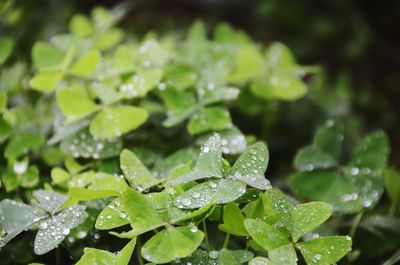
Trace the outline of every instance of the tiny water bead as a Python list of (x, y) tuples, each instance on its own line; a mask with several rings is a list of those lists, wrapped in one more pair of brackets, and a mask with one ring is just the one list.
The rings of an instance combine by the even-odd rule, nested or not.
[(219, 255), (219, 252), (215, 250), (213, 250), (209, 252), (209, 257), (212, 259), (217, 259)]

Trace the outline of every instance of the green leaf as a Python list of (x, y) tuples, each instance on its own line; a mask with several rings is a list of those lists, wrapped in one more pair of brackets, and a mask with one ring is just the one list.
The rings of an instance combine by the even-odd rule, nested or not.
[(68, 199), (69, 198), (65, 196), (57, 192), (56, 192), (49, 190), (37, 190), (33, 192), (33, 196), (36, 198), (39, 203), (40, 207), (47, 211), (48, 212), (52, 215), (54, 215), (59, 209)]
[(12, 133), (12, 128), (10, 124), (2, 117), (0, 117), (0, 143), (4, 142)]
[(103, 190), (111, 191), (115, 191), (119, 193), (121, 193), (127, 190), (128, 189), (128, 185), (123, 178), (117, 175), (98, 172), (94, 177), (88, 188), (91, 189), (98, 191)]
[(271, 186), (269, 181), (265, 178), (264, 174), (267, 168), (269, 160), (269, 154), (267, 146), (263, 143), (259, 142), (249, 147), (249, 149), (239, 157), (228, 173), (228, 177), (233, 179), (242, 181), (251, 186), (256, 188), (265, 190)]
[(37, 167), (35, 166), (31, 166), (22, 174), (20, 174), (17, 176), (18, 180), (20, 186), (24, 188), (32, 188), (38, 185), (38, 184), (40, 180), (39, 175), (39, 171)]
[(124, 148), (120, 155), (120, 163), (121, 169), (124, 174), (126, 178), (133, 187), (140, 191), (147, 189), (159, 183), (159, 180), (153, 177), (153, 176), (150, 172), (146, 167), (134, 153)]
[(231, 234), (238, 236), (245, 236), (249, 235), (244, 225), (244, 218), (237, 204), (233, 203), (229, 203), (224, 206), (223, 211), (223, 223), (218, 226), (219, 229)]
[(280, 231), (272, 226), (260, 220), (254, 219), (245, 219), (244, 223), (247, 230), (251, 236), (261, 247), (269, 252), (270, 251), (281, 246), (285, 245), (289, 243), (289, 241), (285, 234)]
[(290, 225), (291, 227), (290, 213), (294, 207), (291, 201), (282, 192), (277, 189), (268, 189), (262, 197), (263, 204), (265, 213), (272, 217), (273, 216), (277, 216), (285, 227), (289, 229)]
[(34, 89), (43, 92), (49, 92), (54, 90), (59, 83), (63, 78), (64, 74), (62, 72), (58, 71), (44, 71), (35, 75), (29, 82), (29, 86)]
[(7, 106), (8, 96), (6, 92), (4, 91), (0, 91), (0, 112), (4, 111), (5, 110)]
[(269, 258), (257, 257), (250, 261), (248, 265), (297, 265), (297, 257), (296, 252), (292, 245), (288, 244), (274, 249), (270, 251), (269, 252)]
[(3, 37), (1, 38), (0, 39), (0, 65), (4, 62), (5, 62), (11, 53), (14, 45), (14, 41), (11, 38)]
[(62, 67), (65, 55), (64, 52), (51, 45), (44, 42), (36, 42), (32, 49), (32, 58), (34, 66), (40, 71), (45, 70), (60, 70)]
[(134, 65), (133, 53), (132, 51), (128, 45), (124, 45), (122, 44), (117, 47), (113, 55), (113, 66), (117, 73), (125, 73), (133, 71), (135, 66)]
[(112, 48), (120, 42), (124, 36), (124, 32), (120, 29), (115, 28), (111, 28), (99, 35), (99, 36), (96, 40), (94, 47), (102, 51), (104, 51)]
[(121, 198), (116, 198), (116, 199), (112, 201), (109, 205), (102, 210), (96, 219), (95, 228), (99, 230), (107, 230), (129, 224), (128, 216), (125, 212), (125, 209)]
[(360, 169), (364, 168), (368, 168), (372, 171), (382, 172), (386, 166), (388, 158), (390, 151), (389, 141), (387, 135), (382, 131), (377, 131), (379, 132), (372, 133), (365, 137), (361, 143), (354, 149), (351, 160), (349, 166)]
[(387, 168), (384, 172), (384, 182), (386, 190), (392, 202), (399, 202), (400, 200), (400, 176), (399, 172), (391, 168)]
[(234, 201), (240, 197), (244, 194), (246, 190), (246, 186), (243, 182), (234, 180), (225, 179), (215, 181), (213, 180), (204, 182), (193, 187), (176, 197), (174, 201), (174, 205), (179, 208), (190, 209), (199, 208), (204, 206), (214, 199), (214, 204), (222, 204)]
[(207, 85), (209, 86), (209, 88), (205, 90), (204, 95), (201, 100), (204, 105), (207, 105), (215, 103), (222, 101), (228, 101), (236, 99), (239, 95), (239, 89), (230, 87), (214, 88), (210, 90), (213, 86)]
[(71, 177), (69, 173), (63, 169), (58, 167), (54, 167), (56, 168), (52, 168), (51, 173), (51, 177), (54, 184), (61, 184), (67, 181)]
[(189, 87), (191, 87), (195, 85), (197, 77), (196, 73), (195, 73), (191, 67), (184, 65), (173, 65), (171, 66), (167, 66), (165, 70), (165, 83), (167, 87), (172, 87), (177, 89), (178, 90), (183, 90)]
[(85, 158), (101, 159), (106, 158), (117, 156), (119, 154), (122, 147), (122, 143), (120, 139), (116, 139), (104, 140), (93, 137), (88, 131), (87, 128), (79, 131), (71, 136), (63, 140), (60, 146), (61, 151), (66, 154), (78, 158), (80, 157)]
[(127, 98), (143, 97), (157, 85), (160, 81), (164, 72), (160, 69), (145, 69), (138, 72), (128, 79), (120, 86), (120, 90), (123, 95)]
[(74, 15), (70, 21), (69, 26), (71, 33), (75, 35), (84, 38), (89, 37), (94, 34), (94, 29), (92, 23), (86, 16), (78, 14)]
[(163, 221), (150, 201), (143, 195), (132, 189), (130, 189), (124, 193), (122, 197), (123, 204), (127, 215), (128, 215), (133, 231), (130, 233), (134, 234), (139, 235), (163, 225)]
[(249, 251), (245, 250), (234, 250), (222, 249), (219, 254), (218, 259), (219, 264), (222, 265), (240, 265), (249, 261), (254, 257), (253, 253)]
[(305, 234), (313, 230), (328, 219), (332, 213), (332, 208), (329, 204), (321, 202), (311, 202), (298, 205), (290, 212), (291, 225), (289, 228), (291, 234), (294, 242), (295, 242)]
[(115, 255), (112, 253), (107, 251), (91, 248), (84, 248), (84, 253), (80, 260), (75, 264), (77, 265), (81, 265), (96, 264), (103, 265), (114, 264), (115, 259)]
[(313, 146), (318, 149), (327, 154), (331, 155), (333, 158), (338, 159), (341, 153), (343, 140), (344, 139), (343, 132), (343, 125), (339, 123), (335, 122), (329, 119), (325, 124), (325, 125), (319, 128), (316, 133), (313, 142)]
[(288, 101), (293, 101), (298, 99), (304, 96), (308, 91), (307, 87), (304, 82), (300, 79), (293, 73), (288, 73), (284, 71), (277, 71), (268, 77), (270, 78), (264, 80), (256, 80), (252, 83), (251, 87), (251, 91), (257, 96), (262, 98), (271, 100), (276, 99)]
[(104, 265), (128, 265), (132, 255), (134, 249), (136, 244), (136, 238), (134, 238), (120, 251), (116, 254), (107, 251), (91, 248), (84, 248), (84, 254), (81, 258), (75, 265), (87, 265), (91, 264)]
[(87, 201), (110, 197), (120, 196), (120, 193), (115, 191), (109, 190), (94, 190), (82, 188), (72, 187), (69, 189), (68, 196), (71, 198), (72, 202), (77, 201)]
[(295, 246), (301, 251), (301, 252), (305, 260), (308, 265), (316, 264), (321, 265), (326, 265), (333, 264), (339, 261), (343, 257), (351, 250), (352, 242), (350, 237), (346, 236), (331, 236), (325, 237), (318, 238), (305, 242), (300, 243)]
[(164, 65), (167, 61), (169, 56), (168, 52), (155, 40), (151, 39), (152, 40), (147, 40), (140, 46), (136, 55), (135, 55), (137, 67), (141, 68), (160, 67)]
[(193, 170), (187, 174), (177, 178), (173, 179), (166, 183), (167, 186), (170, 186), (190, 181), (214, 177), (222, 178), (222, 162), (221, 139), (218, 134), (213, 134), (202, 147), (198, 160)]
[(65, 208), (58, 214), (52, 217), (41, 222), (39, 226), (39, 230), (36, 236), (34, 244), (34, 250), (35, 254), (40, 255), (44, 254), (50, 251), (58, 246), (70, 232), (70, 230), (74, 228), (80, 224), (84, 222), (88, 215), (85, 211), (86, 206), (80, 205), (76, 205), (69, 207)]
[(14, 201), (7, 199), (5, 199), (0, 202), (0, 222), (4, 230), (8, 234), (0, 239), (0, 246), (4, 245), (10, 240), (29, 227), (42, 219), (47, 217), (46, 213), (35, 208), (31, 206), (20, 202)]
[(273, 68), (279, 67), (284, 68), (290, 68), (296, 65), (296, 63), (293, 55), (289, 48), (284, 44), (279, 42), (275, 42), (271, 44), (270, 44), (265, 53), (265, 55), (268, 65)]
[(29, 132), (25, 132), (17, 135), (10, 140), (5, 148), (4, 154), (7, 159), (16, 158), (24, 154), (29, 150), (36, 149), (40, 148), (44, 143), (45, 140), (43, 135), (36, 133)]
[(294, 193), (308, 199), (323, 201), (329, 203), (337, 210), (348, 213), (357, 212), (362, 209), (362, 201), (359, 195), (359, 189), (355, 186), (344, 176), (335, 171), (315, 171), (313, 172), (305, 172), (292, 175), (288, 179), (288, 186)]
[(190, 116), (196, 109), (196, 105), (195, 100), (193, 96), (188, 94), (183, 91), (175, 90), (177, 89), (168, 88), (162, 92), (161, 97), (169, 111), (167, 113), (168, 117), (163, 123), (164, 126), (169, 127), (175, 126)]
[(81, 119), (89, 115), (97, 110), (97, 106), (90, 98), (87, 94), (83, 86), (77, 84), (72, 86), (62, 88), (57, 90), (56, 95), (57, 102), (62, 112), (67, 119), (67, 123), (73, 122)]
[(121, 136), (123, 134), (135, 129), (141, 125), (146, 121), (148, 117), (148, 113), (143, 109), (131, 106), (116, 106), (112, 107), (105, 108), (99, 113), (94, 117), (90, 125), (90, 132), (92, 135), (101, 139), (109, 139)]
[(97, 50), (91, 50), (78, 59), (71, 67), (70, 72), (71, 74), (76, 75), (82, 77), (90, 77), (96, 68), (101, 58), (101, 53)]
[(217, 107), (207, 107), (194, 114), (191, 118), (188, 124), (187, 128), (190, 134), (194, 135), (197, 134), (208, 131), (216, 131), (226, 129), (232, 126), (232, 121), (229, 112), (225, 109)]
[(258, 77), (264, 74), (265, 69), (263, 60), (262, 55), (255, 45), (247, 44), (240, 47), (236, 55), (235, 64), (235, 69), (232, 74), (231, 79), (236, 82), (243, 82), (253, 78)]
[(296, 155), (295, 159), (294, 164), (297, 170), (302, 171), (310, 171), (316, 169), (326, 169), (334, 167), (337, 165), (337, 161), (330, 155), (312, 146), (308, 146), (300, 150)]
[(173, 227), (168, 227), (164, 230), (158, 233), (145, 243), (141, 250), (142, 256), (147, 260), (158, 264), (162, 264), (170, 262), (178, 258), (183, 258), (188, 256), (196, 250), (203, 240), (204, 236), (203, 232), (198, 230), (194, 230), (188, 226), (175, 228)]
[(171, 263), (175, 265), (180, 264), (190, 264), (190, 263), (194, 265), (195, 264), (208, 265), (219, 265), (217, 257), (215, 257), (211, 258), (208, 252), (199, 248), (188, 257), (181, 259), (180, 258), (177, 262)]

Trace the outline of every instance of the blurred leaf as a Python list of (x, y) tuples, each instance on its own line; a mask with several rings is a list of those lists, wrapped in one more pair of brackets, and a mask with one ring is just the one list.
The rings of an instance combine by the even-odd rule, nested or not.
[(295, 159), (294, 164), (297, 170), (302, 171), (310, 171), (316, 169), (325, 169), (335, 167), (337, 164), (337, 162), (331, 155), (327, 154), (312, 146), (308, 146), (300, 150), (296, 155)]
[(101, 58), (101, 55), (99, 51), (95, 50), (91, 50), (78, 59), (74, 64), (72, 64), (70, 71), (71, 74), (76, 75), (82, 77), (90, 77), (94, 71)]
[(25, 133), (19, 134), (12, 138), (9, 142), (5, 148), (4, 154), (6, 158), (16, 158), (26, 153), (30, 150), (39, 148), (43, 145), (45, 140), (43, 135), (35, 133), (27, 132)]
[(69, 26), (71, 33), (77, 36), (84, 38), (89, 37), (94, 33), (94, 29), (92, 24), (90, 20), (87, 17), (83, 15), (77, 14), (78, 15), (74, 15), (70, 21)]
[(90, 99), (85, 90), (83, 86), (78, 85), (74, 85), (69, 87), (65, 87), (57, 90), (56, 95), (57, 102), (62, 112), (67, 118), (67, 123), (73, 122), (81, 119), (89, 115), (97, 110), (97, 105)]
[(62, 51), (51, 45), (44, 42), (36, 42), (32, 49), (32, 59), (33, 63), (37, 69), (41, 71), (46, 70), (60, 70), (62, 67), (65, 55)]
[(49, 190), (35, 190), (33, 194), (34, 196), (38, 201), (41, 208), (42, 208), (51, 214), (54, 215), (57, 211), (64, 203), (69, 198), (59, 193)]
[(232, 126), (232, 123), (230, 115), (228, 111), (222, 108), (214, 107), (207, 107), (194, 114), (191, 118), (188, 124), (187, 128), (190, 134), (195, 135), (207, 131), (216, 131), (228, 128)]
[(385, 187), (389, 196), (393, 203), (394, 202), (399, 202), (400, 200), (400, 176), (399, 172), (394, 169), (390, 168), (387, 168), (384, 172), (384, 181)]
[(6, 37), (2, 37), (1, 39), (0, 37), (0, 66), (3, 62), (7, 61), (6, 60), (10, 55), (12, 51), (14, 45), (14, 41), (11, 39)]
[(234, 250), (222, 249), (219, 254), (218, 260), (220, 265), (240, 265), (247, 262), (252, 259), (254, 255), (250, 251), (244, 250)]
[(30, 87), (39, 91), (48, 92), (53, 91), (56, 87), (63, 77), (63, 73), (58, 71), (44, 71), (35, 75), (29, 82)]
[(162, 69), (146, 69), (137, 72), (130, 78), (125, 81), (120, 87), (120, 90), (126, 98), (141, 97), (145, 96), (145, 95), (159, 83), (162, 77), (163, 73)]

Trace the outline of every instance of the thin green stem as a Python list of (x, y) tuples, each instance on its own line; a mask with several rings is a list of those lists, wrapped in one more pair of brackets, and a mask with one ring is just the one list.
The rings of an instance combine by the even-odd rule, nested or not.
[(394, 254), (394, 255), (384, 262), (382, 265), (392, 265), (397, 264), (398, 261), (400, 261), (400, 249), (395, 253)]
[(392, 202), (392, 203), (389, 210), (389, 214), (392, 218), (395, 214), (397, 209), (397, 202), (396, 201)]
[(61, 258), (60, 247), (57, 247), (56, 250), (56, 263), (57, 265), (61, 265)]
[(210, 245), (208, 235), (207, 228), (205, 220), (202, 221), (203, 227), (203, 228), (205, 236), (205, 240), (207, 247), (207, 251), (210, 252)]
[(224, 241), (223, 248), (227, 248), (229, 241), (230, 237), (230, 233), (227, 233)]
[(136, 247), (137, 251), (137, 255), (138, 261), (140, 265), (144, 265), (144, 261), (143, 260), (140, 252), (142, 247), (140, 237), (137, 237)]
[(361, 211), (361, 212), (357, 214), (353, 221), (350, 232), (350, 236), (353, 238), (360, 223), (364, 213), (364, 211)]

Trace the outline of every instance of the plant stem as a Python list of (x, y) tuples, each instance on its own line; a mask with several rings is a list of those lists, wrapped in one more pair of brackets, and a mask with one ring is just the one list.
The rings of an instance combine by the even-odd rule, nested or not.
[(359, 225), (364, 213), (364, 211), (361, 211), (361, 212), (357, 214), (353, 221), (350, 232), (350, 237), (352, 237), (353, 238)]
[(61, 265), (61, 256), (60, 249), (58, 246), (56, 249), (56, 263), (57, 265)]
[(230, 237), (230, 233), (227, 233), (224, 241), (223, 248), (227, 248), (229, 241)]
[(395, 215), (397, 207), (397, 202), (396, 201), (392, 202), (392, 203), (389, 210), (389, 215), (392, 217)]
[(207, 227), (205, 221), (205, 220), (202, 221), (203, 227), (203, 228), (205, 235), (205, 240), (207, 247), (207, 251), (210, 252), (210, 245), (208, 236)]
[(144, 262), (141, 256), (141, 255), (140, 251), (142, 246), (141, 243), (140, 237), (137, 237), (137, 243), (136, 241), (137, 249), (137, 254), (138, 260), (140, 265), (144, 265)]
[(395, 253), (394, 254), (394, 255), (384, 262), (382, 265), (392, 265), (397, 264), (398, 261), (400, 261), (400, 250), (399, 250)]

